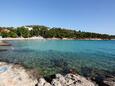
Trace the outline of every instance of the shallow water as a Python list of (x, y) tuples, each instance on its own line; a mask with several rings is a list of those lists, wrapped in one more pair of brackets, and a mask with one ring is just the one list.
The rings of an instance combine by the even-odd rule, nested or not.
[(85, 68), (86, 67), (91, 68), (113, 72), (115, 71), (115, 41), (98, 41), (80, 40), (24, 40), (21, 40), (17, 41), (8, 41), (13, 45), (6, 51), (4, 51), (0, 52), (0, 60), (7, 60), (11, 62), (20, 63), (22, 63), (28, 67), (32, 67), (42, 71), (45, 73), (43, 74), (52, 74), (57, 73), (70, 68), (76, 69), (77, 71), (81, 72), (81, 68)]

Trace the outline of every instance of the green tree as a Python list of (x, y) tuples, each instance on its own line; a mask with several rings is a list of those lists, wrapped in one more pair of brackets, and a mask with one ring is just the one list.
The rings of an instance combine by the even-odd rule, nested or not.
[(6, 34), (9, 34), (6, 36), (10, 37), (15, 38), (17, 37), (17, 34), (14, 32), (10, 32)]
[(16, 31), (16, 32), (19, 37), (23, 37), (26, 38), (30, 37), (30, 30), (29, 32), (28, 28), (22, 27), (18, 27)]

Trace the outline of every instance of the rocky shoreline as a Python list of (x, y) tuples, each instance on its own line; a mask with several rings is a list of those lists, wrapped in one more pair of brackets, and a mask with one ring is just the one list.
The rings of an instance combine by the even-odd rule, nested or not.
[(55, 77), (56, 78), (54, 78), (49, 82), (47, 81), (49, 80), (42, 77), (37, 78), (35, 77), (34, 77), (32, 73), (34, 73), (36, 72), (28, 71), (23, 67), (19, 65), (15, 64), (16, 65), (12, 64), (9, 64), (4, 62), (0, 62), (0, 86), (95, 86), (95, 84), (89, 80), (88, 80), (85, 78), (77, 74), (68, 74), (64, 76), (60, 74), (56, 74)]
[(77, 74), (69, 73), (65, 75), (58, 74), (50, 76), (51, 77), (43, 77), (39, 75), (40, 74), (36, 72), (36, 70), (25, 69), (24, 67), (18, 64), (7, 63), (5, 62), (0, 62), (0, 86), (115, 86), (115, 78), (113, 78), (105, 79), (103, 82), (103, 84), (99, 84), (94, 81), (91, 80)]

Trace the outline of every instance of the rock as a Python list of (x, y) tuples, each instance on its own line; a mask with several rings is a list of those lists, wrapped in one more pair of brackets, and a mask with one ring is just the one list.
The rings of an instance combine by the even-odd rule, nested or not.
[(69, 74), (68, 73), (65, 77), (59, 74), (56, 74), (56, 78), (54, 80), (53, 78), (52, 85), (55, 86), (96, 86), (93, 82), (89, 81), (85, 78), (79, 75)]
[(66, 85), (66, 81), (64, 77), (60, 74), (56, 74), (56, 79), (53, 79), (52, 84), (54, 86), (65, 86)]
[(81, 76), (76, 74), (77, 75), (73, 74), (68, 74), (65, 76), (66, 82), (67, 80), (67, 85), (74, 86), (95, 86), (95, 84), (90, 81), (89, 81), (85, 78)]
[(103, 83), (107, 85), (105, 86), (115, 86), (115, 78), (108, 78), (104, 80)]
[(52, 82), (52, 86), (64, 86), (64, 84), (60, 84), (62, 83), (56, 79), (55, 78)]
[(9, 64), (2, 62), (0, 62), (0, 86), (35, 86), (37, 83), (37, 79), (31, 78), (30, 77), (24, 68), (18, 65)]
[(40, 78), (38, 82), (38, 85), (36, 86), (51, 86), (51, 84), (47, 82), (46, 81), (44, 78)]
[[(79, 75), (75, 74), (71, 74), (71, 73), (64, 76), (60, 74), (56, 74), (55, 76), (56, 77), (52, 79), (50, 83), (45, 80), (45, 78), (41, 78), (37, 79), (37, 77), (35, 77), (37, 73), (34, 71), (29, 71), (29, 72), (23, 67), (19, 65), (9, 64), (2, 62), (0, 62), (0, 86), (97, 86), (94, 83)], [(30, 73), (35, 73), (34, 76)]]
[(65, 77), (60, 74), (56, 74), (56, 78), (59, 80), (61, 84), (66, 84), (66, 82)]

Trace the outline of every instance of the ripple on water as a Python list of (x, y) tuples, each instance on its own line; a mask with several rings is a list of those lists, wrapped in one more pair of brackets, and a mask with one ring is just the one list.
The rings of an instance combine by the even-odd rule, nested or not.
[[(73, 41), (66, 41), (62, 40), (58, 41), (54, 40), (41, 41), (37, 40), (33, 41), (30, 40), (26, 41), (8, 41), (13, 45), (12, 48), (6, 51), (4, 51), (0, 52), (0, 60), (2, 61), (6, 61), (16, 63), (21, 63), (31, 68), (32, 67), (44, 71), (48, 74), (47, 70), (48, 72), (53, 71), (59, 73), (61, 70), (62, 72), (64, 68), (71, 68), (75, 69), (80, 72), (81, 69), (86, 67), (94, 69), (105, 70), (111, 72), (115, 71), (115, 41), (81, 41), (77, 40)], [(100, 72), (99, 70), (98, 72)], [(65, 65), (66, 64), (68, 65)], [(2, 70), (3, 72), (3, 69)]]

